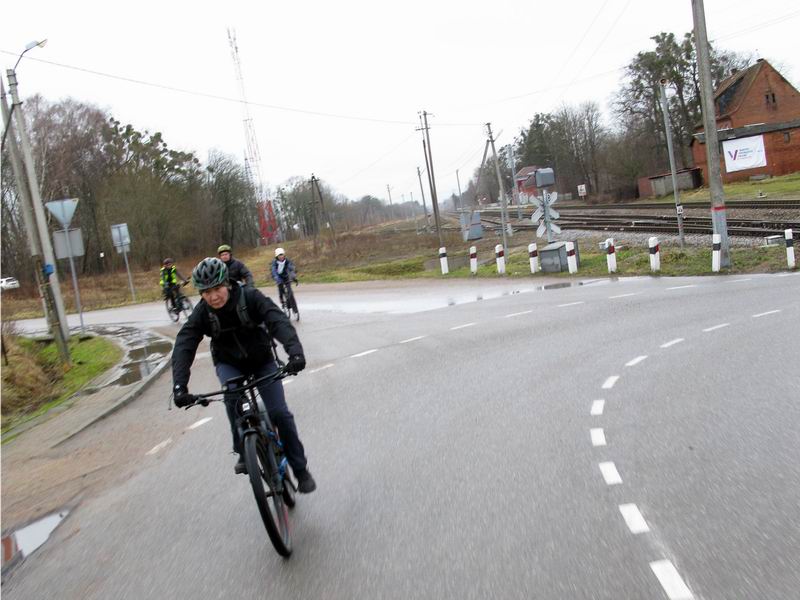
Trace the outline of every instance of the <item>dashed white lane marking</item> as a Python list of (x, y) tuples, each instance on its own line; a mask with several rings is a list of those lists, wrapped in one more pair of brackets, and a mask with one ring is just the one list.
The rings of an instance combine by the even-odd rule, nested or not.
[(697, 285), (695, 284), (691, 284), (687, 285), (670, 287), (666, 288), (666, 290), (675, 290), (691, 288), (697, 287)]
[(629, 361), (625, 364), (626, 367), (630, 367), (634, 366), (647, 359), (649, 357), (646, 355), (641, 355)]
[(583, 301), (575, 301), (577, 302), (566, 303), (557, 305), (557, 307), (567, 307), (579, 305), (586, 303)]
[(594, 400), (591, 407), (590, 414), (593, 416), (598, 416), (602, 415), (604, 410), (605, 401), (603, 398), (598, 400)]
[(627, 293), (618, 295), (610, 296), (609, 299), (615, 299), (633, 296), (641, 294), (641, 292), (637, 292), (635, 293)]
[(371, 349), (366, 351), (359, 353), (351, 355), (350, 358), (356, 358), (365, 356), (374, 353), (378, 351), (378, 349)]
[(780, 308), (775, 310), (773, 310), (765, 312), (752, 315), (753, 318), (757, 318), (781, 312)]
[(404, 344), (416, 341), (423, 339), (428, 336), (424, 335), (419, 335), (421, 336), (417, 336), (403, 340), (400, 341), (399, 344)]
[(473, 322), (469, 322), (471, 323), (468, 323), (456, 326), (450, 328), (450, 330), (457, 330), (473, 326), (477, 323)]
[(590, 433), (591, 441), (593, 446), (606, 446), (606, 440), (603, 428), (591, 428)]
[(197, 428), (207, 423), (212, 420), (213, 417), (207, 417), (199, 420), (187, 427), (187, 430), (192, 430)]
[(661, 345), (660, 348), (668, 348), (672, 346), (682, 342), (686, 340), (683, 338), (677, 338), (672, 340)]
[(168, 438), (168, 439), (159, 443), (146, 453), (148, 455), (153, 455), (160, 451), (172, 442), (172, 438)]
[(743, 278), (739, 279), (731, 280), (724, 282), (727, 283), (733, 283), (750, 281), (753, 279), (751, 278)]
[(685, 583), (671, 561), (667, 560), (651, 561), (650, 566), (670, 600), (693, 600), (694, 596)]
[(619, 505), (619, 509), (631, 533), (636, 534), (649, 532), (650, 530), (644, 518), (636, 505), (632, 503)]
[(317, 373), (318, 372), (331, 368), (335, 366), (333, 362), (328, 364), (324, 365), (315, 369), (308, 371), (309, 374)]
[(701, 331), (705, 332), (709, 332), (720, 329), (726, 327), (730, 325), (730, 323), (723, 323), (710, 327), (706, 328)]
[(608, 377), (605, 381), (602, 386), (602, 389), (611, 389), (619, 379), (621, 377), (617, 375), (613, 375)]
[(612, 485), (621, 484), (622, 480), (614, 463), (612, 462), (601, 462), (599, 465), (600, 470), (607, 485)]
[(523, 315), (532, 313), (534, 311), (532, 310), (527, 310), (525, 311), (517, 312), (504, 315), (504, 318), (509, 318)]

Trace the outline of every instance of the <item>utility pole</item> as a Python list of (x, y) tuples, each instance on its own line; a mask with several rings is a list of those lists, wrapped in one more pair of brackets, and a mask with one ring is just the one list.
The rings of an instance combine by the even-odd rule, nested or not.
[(441, 232), (440, 216), (438, 204), (438, 196), (436, 190), (435, 178), (433, 170), (432, 154), (430, 141), (429, 128), (427, 120), (428, 113), (424, 110), (421, 112), (424, 125), (422, 129), (424, 132), (423, 145), (426, 152), (426, 161), (431, 194), (432, 207), (434, 214), (435, 224), (439, 241), (440, 247), (444, 245)]
[(670, 120), (666, 95), (666, 79), (661, 79), (660, 84), (660, 91), (661, 105), (664, 121), (669, 157), (674, 197), (676, 207), (680, 246), (683, 250), (685, 243), (684, 237), (683, 216), (683, 208), (680, 203), (676, 167), (673, 148), (673, 144)]
[[(43, 266), (37, 229), (31, 207), (31, 201), (23, 164), (15, 135), (7, 130), (3, 132), (7, 140), (14, 178), (17, 183), (16, 190), (19, 197), (25, 230), (27, 235), (29, 250), (34, 262), (34, 278), (42, 301), (44, 313), (50, 331), (53, 332), (56, 328), (52, 316), (54, 305), (49, 289), (43, 278)], [(3, 121), (10, 130), (11, 126), (10, 116), (4, 84), (0, 78), (0, 103)]]
[[(322, 214), (327, 228), (328, 226), (331, 230), (334, 248), (337, 246), (337, 243), (334, 225), (325, 207), (320, 187), (319, 186), (319, 180), (313, 173), (311, 178), (312, 190), (312, 202), (314, 197), (314, 190), (315, 188), (319, 199), (319, 210)], [(320, 224), (318, 227), (320, 235), (321, 236), (322, 225)]]
[(391, 194), (390, 186), (388, 183), (387, 186), (386, 185), (389, 200), (390, 208), (390, 216), (392, 220), (393, 222), (395, 217), (394, 218), (393, 204)]
[(515, 174), (515, 160), (513, 148), (513, 142), (508, 145), (509, 163), (511, 174), (511, 196), (512, 202), (516, 197), (517, 213), (517, 218), (521, 221), (523, 217), (522, 214), (522, 210), (517, 190)]
[(727, 268), (731, 267), (730, 252), (730, 242), (728, 237), (725, 198), (721, 178), (716, 116), (710, 65), (710, 57), (703, 0), (692, 0), (694, 30), (700, 85), (708, 173), (713, 231), (721, 236), (721, 244), (720, 267)]
[[(429, 228), (428, 223), (428, 213), (425, 199), (424, 190), (421, 177), (421, 171), (419, 167), (417, 167), (417, 171), (422, 199), (423, 207), (425, 222), (425, 231), (427, 232)], [(423, 147), (424, 145), (424, 139), (423, 141)]]
[(496, 170), (496, 175), (498, 180), (500, 201), (501, 205), (501, 219), (503, 246), (504, 252), (508, 256), (507, 231), (507, 209), (506, 196), (504, 190), (501, 174), (499, 162), (495, 146), (495, 140), (494, 140), (491, 128), (491, 123), (486, 124), (488, 134), (488, 138), (493, 154)]
[[(35, 219), (44, 262), (43, 269), (43, 278), (49, 284), (48, 288), (51, 293), (53, 310), (52, 318), (54, 327), (53, 334), (59, 347), (62, 351), (62, 357), (66, 363), (70, 364), (67, 342), (69, 335), (69, 326), (67, 321), (56, 268), (56, 262), (50, 238), (34, 167), (34, 161), (22, 110), (22, 104), (18, 97), (16, 73), (13, 69), (7, 69), (7, 75), (9, 86), (9, 90), (12, 100), (12, 110), (16, 125), (16, 130), (22, 150), (22, 158)], [(20, 186), (24, 185), (24, 179)]]
[(468, 231), (471, 225), (471, 217), (470, 222), (466, 222), (467, 217), (464, 211), (463, 201), (459, 175), (459, 171), (460, 170), (456, 169), (456, 175), (458, 191), (459, 217), (459, 221), (461, 225), (462, 237), (465, 241), (467, 237), (464, 232)]

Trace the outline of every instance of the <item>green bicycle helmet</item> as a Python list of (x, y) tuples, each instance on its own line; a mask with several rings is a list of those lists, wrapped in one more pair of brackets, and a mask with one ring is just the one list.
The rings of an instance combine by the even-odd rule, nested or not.
[(220, 254), (224, 252), (232, 252), (232, 249), (230, 245), (224, 244), (219, 246), (217, 251), (219, 255)]
[(228, 269), (224, 262), (215, 257), (207, 257), (198, 263), (192, 272), (192, 282), (194, 286), (198, 291), (202, 291), (216, 287), (227, 282), (228, 276)]

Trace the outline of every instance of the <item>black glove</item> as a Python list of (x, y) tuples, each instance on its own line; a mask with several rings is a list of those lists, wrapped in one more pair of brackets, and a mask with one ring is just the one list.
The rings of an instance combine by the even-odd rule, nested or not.
[(297, 354), (289, 357), (288, 363), (286, 366), (286, 372), (289, 374), (294, 375), (298, 373), (303, 370), (306, 366), (306, 361), (305, 357), (301, 354)]
[(190, 405), (194, 402), (193, 396), (189, 394), (186, 386), (182, 385), (175, 385), (173, 389), (174, 397), (174, 403), (176, 407), (181, 408), (186, 407)]

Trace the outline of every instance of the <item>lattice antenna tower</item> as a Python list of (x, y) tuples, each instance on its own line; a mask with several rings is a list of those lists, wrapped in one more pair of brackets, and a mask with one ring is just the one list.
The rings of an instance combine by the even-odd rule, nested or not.
[(230, 48), (235, 67), (236, 75), (239, 84), (243, 113), (243, 121), (246, 145), (245, 152), (245, 171), (256, 192), (259, 201), (265, 200), (261, 173), (261, 161), (260, 152), (246, 96), (244, 82), (235, 30), (228, 27), (227, 31)]

